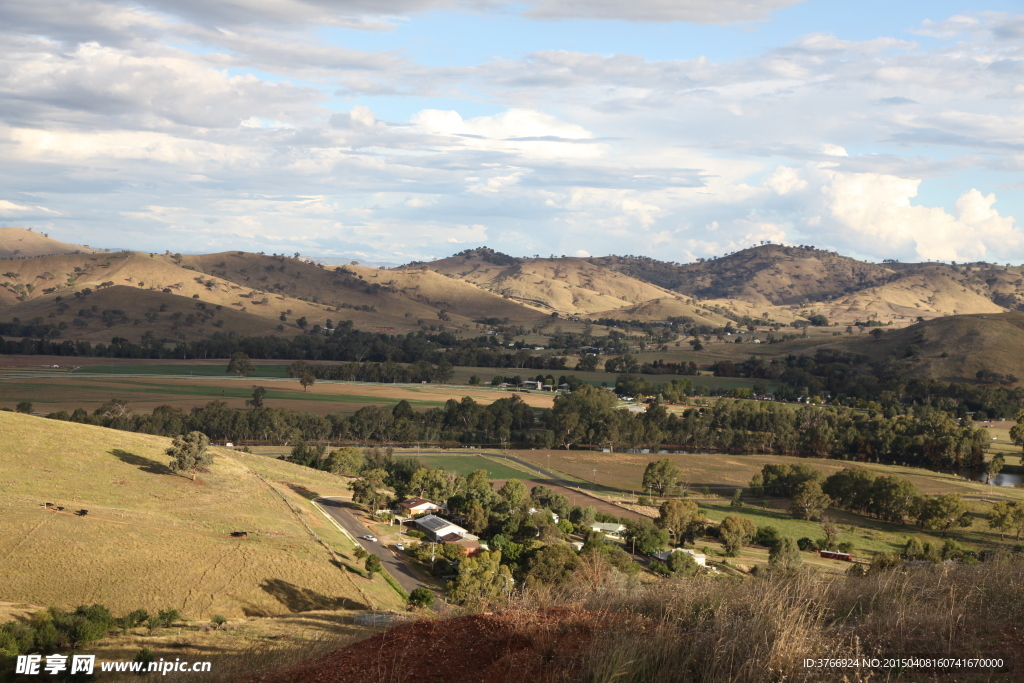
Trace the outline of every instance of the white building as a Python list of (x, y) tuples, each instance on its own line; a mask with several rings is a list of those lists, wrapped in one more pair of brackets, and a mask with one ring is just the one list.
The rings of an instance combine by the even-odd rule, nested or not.
[(681, 552), (686, 553), (692, 556), (699, 567), (706, 567), (706, 555), (696, 552), (695, 550), (689, 549), (674, 548), (674, 549), (669, 550), (658, 553), (652, 555), (652, 557), (665, 563), (671, 555), (676, 552)]

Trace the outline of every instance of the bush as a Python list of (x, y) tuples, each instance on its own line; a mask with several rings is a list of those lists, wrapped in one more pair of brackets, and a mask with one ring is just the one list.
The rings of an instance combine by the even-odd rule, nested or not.
[(781, 537), (779, 532), (774, 526), (763, 526), (758, 528), (752, 540), (754, 544), (770, 548), (774, 547), (778, 542)]
[(383, 571), (383, 566), (380, 558), (375, 555), (370, 555), (366, 558), (365, 565), (365, 569), (371, 580), (375, 574)]
[(409, 606), (417, 608), (429, 608), (434, 603), (435, 597), (433, 593), (428, 588), (416, 588), (409, 595)]
[(223, 615), (217, 614), (212, 617), (211, 622), (214, 624), (215, 628), (219, 629), (228, 621)]
[(808, 537), (803, 537), (797, 540), (798, 547), (801, 551), (812, 552), (816, 552), (818, 549), (818, 544), (812, 539)]
[(853, 552), (854, 548), (854, 544), (851, 542), (843, 542), (836, 545), (839, 552), (848, 554)]
[(405, 532), (406, 536), (416, 539), (420, 539), (425, 538), (424, 532), (418, 530), (412, 529), (414, 530), (409, 530)]

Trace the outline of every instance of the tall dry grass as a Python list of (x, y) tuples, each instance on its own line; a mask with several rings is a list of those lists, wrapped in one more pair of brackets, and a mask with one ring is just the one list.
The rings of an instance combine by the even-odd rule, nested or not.
[[(512, 608), (531, 610), (555, 605), (579, 607), (593, 613), (596, 636), (582, 659), (580, 680), (596, 683), (634, 683), (684, 681), (893, 680), (1024, 680), (1024, 559), (1009, 556), (974, 566), (957, 565), (907, 570), (900, 569), (864, 577), (832, 577), (809, 571), (739, 580), (706, 577), (654, 584), (612, 580), (599, 585), (578, 584), (569, 590), (536, 592), (522, 597)], [(980, 658), (1002, 658), (1003, 669), (971, 669), (885, 672), (862, 669), (805, 669), (805, 658), (900, 657), (909, 656)]]

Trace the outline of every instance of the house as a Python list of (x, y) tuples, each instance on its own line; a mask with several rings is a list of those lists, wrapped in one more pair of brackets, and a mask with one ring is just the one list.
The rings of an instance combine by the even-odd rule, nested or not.
[(541, 384), (540, 382), (533, 380), (528, 380), (522, 382), (520, 386), (524, 389), (536, 389), (540, 388)]
[(404, 516), (413, 516), (423, 514), (428, 514), (443, 510), (444, 508), (425, 499), (418, 497), (414, 497), (398, 504), (396, 508), (396, 512)]
[(627, 529), (624, 525), (617, 523), (594, 522), (591, 526), (592, 530), (600, 532), (612, 538), (622, 539), (622, 533)]
[(538, 512), (547, 512), (551, 516), (554, 523), (557, 524), (560, 520), (559, 515), (550, 510), (544, 509), (538, 509), (534, 507), (530, 507), (528, 511), (531, 515)]
[(674, 549), (669, 550), (658, 553), (652, 555), (652, 557), (665, 563), (673, 553), (682, 552), (691, 555), (699, 567), (706, 567), (706, 555), (691, 549), (674, 548)]
[(440, 543), (457, 543), (463, 541), (470, 541), (477, 542), (479, 538), (460, 526), (431, 514), (412, 521), (426, 536), (430, 541)]

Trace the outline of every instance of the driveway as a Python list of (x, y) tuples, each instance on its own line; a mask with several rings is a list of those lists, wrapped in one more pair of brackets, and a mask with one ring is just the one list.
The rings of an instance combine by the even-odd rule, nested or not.
[(370, 535), (371, 531), (353, 515), (342, 498), (336, 497), (321, 497), (314, 500), (325, 512), (348, 532), (364, 549), (378, 557), (386, 569), (407, 592), (420, 588), (426, 588), (433, 591), (433, 587), (419, 580), (404, 561), (394, 552), (378, 542), (371, 542), (361, 538), (365, 535)]

